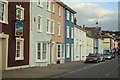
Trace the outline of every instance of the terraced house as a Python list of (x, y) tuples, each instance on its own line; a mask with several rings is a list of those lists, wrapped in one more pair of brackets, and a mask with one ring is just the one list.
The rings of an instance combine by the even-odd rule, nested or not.
[(2, 70), (16, 69), (18, 68), (29, 67), (29, 38), (30, 24), (29, 26), (30, 19), (29, 21), (30, 15), (29, 2), (17, 2), (20, 0), (12, 0), (12, 2), (9, 2), (5, 0), (0, 0), (0, 31), (1, 29), (0, 34), (0, 55), (2, 56), (1, 60), (2, 58)]
[(51, 31), (51, 2), (50, 0), (46, 1), (42, 0), (35, 0), (37, 1), (32, 0), (31, 3), (31, 22), (30, 20), (31, 24), (31, 53), (30, 62), (31, 67), (36, 66), (48, 66), (46, 65), (50, 64), (50, 47)]
[(74, 10), (67, 6), (65, 6), (64, 11), (64, 36), (65, 50), (65, 62), (68, 62), (73, 61), (74, 55), (74, 15), (76, 12)]
[(64, 10), (65, 4), (59, 1), (52, 0), (51, 5), (51, 32), (52, 46), (52, 56), (55, 56), (50, 58), (52, 58), (53, 61), (54, 59), (54, 64), (59, 63), (64, 63), (65, 59), (65, 51), (64, 36)]

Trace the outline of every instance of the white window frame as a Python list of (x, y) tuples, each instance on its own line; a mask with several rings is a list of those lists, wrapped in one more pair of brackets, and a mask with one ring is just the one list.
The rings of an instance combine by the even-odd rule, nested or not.
[[(43, 43), (45, 42), (41, 42), (39, 41), (37, 42), (36, 43), (36, 62), (47, 61), (47, 54), (48, 52), (47, 53), (48, 49), (48, 43), (44, 43), (46, 44), (46, 58), (44, 60), (43, 57)], [(38, 43), (40, 43), (40, 59), (38, 59)]]
[(67, 26), (67, 38), (69, 38), (69, 26)]
[(75, 21), (74, 20), (74, 15), (75, 14), (71, 13), (71, 22)]
[(51, 22), (51, 33), (54, 34), (54, 33), (55, 21), (53, 19)]
[(69, 22), (70, 15), (69, 17), (70, 14), (68, 10), (67, 11), (67, 19)]
[[(65, 58), (65, 46), (64, 44), (61, 44), (61, 57), (64, 58)], [(63, 45), (64, 47), (64, 48), (62, 47)]]
[[(46, 7), (47, 11), (49, 11), (50, 13), (51, 2), (48, 0), (46, 2)], [(47, 6), (48, 4), (48, 8)]]
[[(42, 1), (43, 0), (37, 0), (37, 4), (39, 8), (40, 6), (42, 9), (43, 5), (42, 7)], [(39, 1), (40, 1), (40, 5), (39, 2)]]
[(73, 40), (74, 36), (74, 31), (72, 27), (71, 29), (71, 37)]
[[(22, 38), (16, 38), (16, 55), (15, 60), (24, 60), (24, 39)], [(20, 42), (20, 57), (17, 57), (17, 43), (18, 39)]]
[(62, 35), (61, 34), (61, 24), (62, 23), (58, 22), (58, 36)]
[(1, 0), (0, 2), (4, 3), (4, 11), (3, 20), (0, 20), (0, 23), (3, 23), (8, 24), (8, 1), (4, 0)]
[(48, 31), (46, 27), (46, 30), (47, 34), (50, 34), (50, 20), (51, 19), (47, 18), (47, 22), (49, 19), (49, 24), (46, 22), (47, 25), (45, 26), (48, 27)]
[(21, 11), (21, 19), (20, 20), (24, 20), (24, 8), (22, 7), (20, 6), (22, 5), (18, 6), (20, 5), (16, 5), (16, 19), (19, 20), (18, 18), (17, 17), (18, 14), (17, 11), (19, 8)]
[(55, 13), (55, 5), (53, 1), (52, 4), (52, 12)]
[(70, 58), (70, 44), (67, 43), (66, 46), (66, 54), (67, 52), (66, 57), (69, 58)]
[[(74, 54), (74, 45), (72, 44), (71, 44), (71, 55), (75, 55)], [(72, 60), (72, 56), (71, 57)], [(73, 57), (74, 57), (75, 56), (73, 56)], [(72, 54), (72, 53), (73, 53), (73, 54)]]
[(40, 29), (38, 29), (38, 26), (39, 22), (37, 24), (37, 30), (38, 32), (42, 32), (42, 18), (39, 14), (37, 17), (37, 21), (39, 21), (38, 18), (39, 16), (40, 18)]
[(59, 5), (58, 8), (58, 16), (61, 16), (61, 9)]

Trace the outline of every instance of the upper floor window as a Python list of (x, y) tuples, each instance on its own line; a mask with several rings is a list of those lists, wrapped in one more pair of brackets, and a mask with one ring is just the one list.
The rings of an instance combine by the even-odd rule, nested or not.
[(58, 16), (62, 15), (59, 13), (61, 13), (60, 8), (60, 6), (58, 6)]
[(16, 5), (16, 19), (19, 20), (24, 20), (24, 8), (20, 6)]
[(42, 19), (41, 16), (38, 16), (38, 28), (37, 26), (38, 31), (42, 31), (42, 27), (41, 29), (42, 26), (41, 25), (42, 20), (41, 22)]
[(73, 22), (74, 16), (73, 12), (72, 14), (71, 12), (71, 22)]
[(52, 1), (52, 12), (55, 13), (54, 4)]
[(71, 37), (73, 40), (73, 28), (71, 28)]
[(37, 1), (38, 6), (42, 7), (42, 1), (40, 0)]
[(47, 10), (50, 11), (50, 3), (51, 2), (47, 1)]
[(60, 26), (61, 26), (59, 22), (58, 23), (58, 34), (60, 37)]
[(8, 24), (8, 2), (6, 1), (2, 2), (4, 1), (0, 1), (0, 22)]
[(67, 38), (69, 38), (69, 26), (67, 26)]
[(54, 29), (55, 21), (53, 19), (51, 22), (51, 31), (53, 35), (54, 33)]
[(67, 20), (69, 20), (69, 11), (67, 9)]
[(47, 33), (50, 33), (50, 19), (47, 19)]

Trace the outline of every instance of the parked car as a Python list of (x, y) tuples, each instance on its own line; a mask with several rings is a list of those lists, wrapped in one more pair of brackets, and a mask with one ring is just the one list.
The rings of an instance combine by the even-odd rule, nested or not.
[(115, 59), (115, 54), (113, 53), (111, 53), (113, 59), (114, 57)]
[(96, 62), (96, 63), (100, 62), (100, 56), (96, 54), (89, 54), (86, 58), (86, 63), (91, 62)]
[(107, 59), (111, 60), (112, 59), (112, 55), (109, 53), (104, 53), (104, 56), (107, 61)]
[(104, 55), (99, 53), (98, 55), (100, 56), (100, 60), (101, 62), (105, 61), (105, 59)]

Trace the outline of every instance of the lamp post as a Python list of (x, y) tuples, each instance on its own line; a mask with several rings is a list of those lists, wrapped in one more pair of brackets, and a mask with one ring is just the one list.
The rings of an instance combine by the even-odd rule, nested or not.
[(50, 69), (52, 66), (52, 61), (51, 63), (52, 59), (51, 61), (52, 53), (52, 39), (50, 39)]

